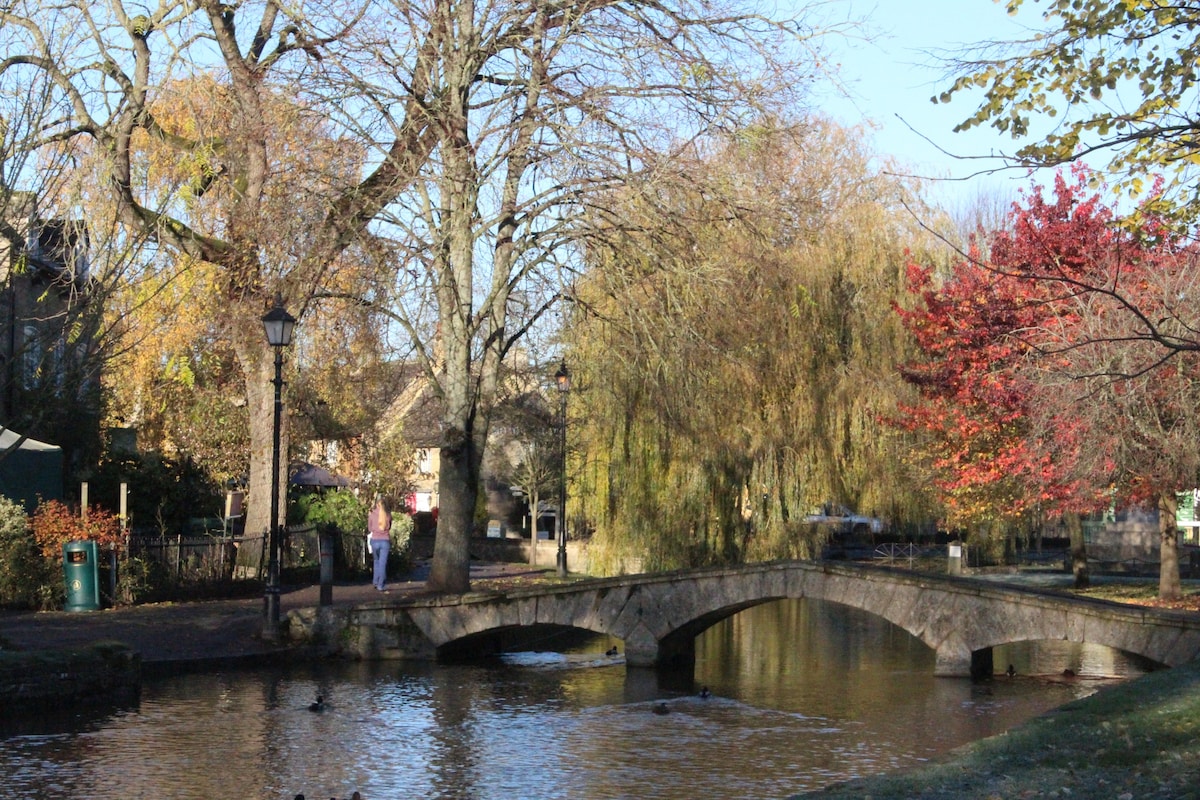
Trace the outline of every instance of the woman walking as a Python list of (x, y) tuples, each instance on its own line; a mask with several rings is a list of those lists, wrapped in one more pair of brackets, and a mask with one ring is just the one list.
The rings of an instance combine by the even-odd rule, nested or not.
[(376, 589), (382, 592), (386, 592), (386, 571), (390, 545), (390, 531), (392, 523), (392, 516), (382, 495), (376, 495), (374, 504), (369, 513), (368, 518), (369, 543), (373, 559), (373, 584)]

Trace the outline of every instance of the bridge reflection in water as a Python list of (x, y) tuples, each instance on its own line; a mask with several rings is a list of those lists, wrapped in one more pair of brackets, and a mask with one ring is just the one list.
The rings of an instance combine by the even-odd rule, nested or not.
[[(246, 671), (184, 676), (149, 684), (136, 706), (10, 733), (0, 743), (0, 769), (8, 797), (118, 799), (134, 797), (229, 798), (347, 797), (356, 789), (368, 800), (466, 798), (474, 800), (652, 798), (664, 800), (778, 798), (862, 774), (908, 767), (977, 738), (1000, 732), (1094, 689), (1100, 682), (1087, 679), (1051, 682), (1020, 676), (982, 684), (934, 677), (934, 654), (924, 643), (874, 615), (829, 602), (794, 600), (759, 605), (713, 625), (696, 640), (695, 678), (714, 692), (709, 699), (659, 688), (653, 670), (606, 667), (565, 667), (569, 659), (533, 659), (538, 665), (325, 662), (284, 671)], [(574, 661), (600, 663), (617, 640), (598, 636), (574, 649), (590, 657)], [(311, 714), (306, 707), (318, 693), (326, 698), (327, 710)], [(669, 713), (652, 712), (662, 702)]]

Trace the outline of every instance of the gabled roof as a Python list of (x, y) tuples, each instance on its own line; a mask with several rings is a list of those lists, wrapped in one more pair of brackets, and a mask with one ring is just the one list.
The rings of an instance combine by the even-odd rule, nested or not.
[(425, 448), (439, 447), (442, 440), (442, 405), (420, 366), (414, 363), (397, 365), (393, 378), (396, 386), (404, 386), (383, 412), (376, 426), (376, 433), (381, 440), (398, 435), (414, 447)]
[[(376, 426), (376, 433), (381, 440), (397, 435), (416, 448), (437, 448), (443, 443), (443, 405), (421, 368), (414, 363), (398, 366), (394, 379), (405, 387), (388, 406)], [(503, 399), (491, 422), (503, 421), (506, 417), (527, 417), (534, 414), (541, 416), (554, 413), (546, 410), (545, 400), (539, 391), (525, 389)]]

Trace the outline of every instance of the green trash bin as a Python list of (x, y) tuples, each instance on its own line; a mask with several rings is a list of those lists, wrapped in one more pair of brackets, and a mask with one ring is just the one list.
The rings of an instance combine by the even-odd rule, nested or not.
[(96, 543), (92, 541), (72, 541), (63, 544), (65, 585), (65, 611), (94, 611), (100, 608), (98, 577), (98, 552)]

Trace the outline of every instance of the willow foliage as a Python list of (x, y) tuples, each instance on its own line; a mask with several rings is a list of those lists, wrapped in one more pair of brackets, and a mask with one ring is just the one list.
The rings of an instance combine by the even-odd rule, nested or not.
[(767, 126), (741, 134), (694, 163), (693, 189), (640, 186), (621, 201), (638, 232), (591, 252), (591, 271), (578, 290), (580, 317), (571, 327), (579, 392), (573, 396), (571, 429), (577, 457), (572, 510), (593, 532), (592, 559), (616, 571), (621, 558), (639, 557), (645, 570), (815, 554), (823, 542), (803, 518), (819, 502), (832, 500), (897, 520), (912, 518), (921, 501), (903, 467), (903, 445), (884, 423), (904, 391), (894, 366), (904, 359), (907, 339), (891, 306), (902, 297), (905, 251), (921, 245), (901, 205), (909, 191), (901, 181), (873, 172), (856, 134), (816, 121), (798, 132)]

